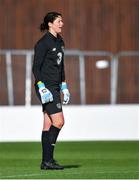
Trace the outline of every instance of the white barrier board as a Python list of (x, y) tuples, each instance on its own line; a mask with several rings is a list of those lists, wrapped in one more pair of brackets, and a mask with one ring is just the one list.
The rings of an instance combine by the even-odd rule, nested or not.
[[(64, 141), (75, 140), (139, 140), (139, 105), (87, 105), (85, 106), (64, 106), (63, 109), (65, 117), (65, 124), (63, 128), (60, 133), (58, 140), (66, 140)], [(8, 107), (4, 107), (0, 107), (0, 141), (40, 141), (43, 122), (43, 115), (41, 111), (41, 106), (34, 106), (28, 107), (20, 106)]]

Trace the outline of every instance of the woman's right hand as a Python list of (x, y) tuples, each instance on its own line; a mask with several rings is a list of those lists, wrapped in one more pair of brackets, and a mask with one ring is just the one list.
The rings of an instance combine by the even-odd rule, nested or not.
[(37, 83), (37, 84), (39, 88), (39, 92), (41, 97), (42, 104), (48, 103), (53, 101), (53, 96), (51, 92), (46, 88), (44, 83), (40, 81)]

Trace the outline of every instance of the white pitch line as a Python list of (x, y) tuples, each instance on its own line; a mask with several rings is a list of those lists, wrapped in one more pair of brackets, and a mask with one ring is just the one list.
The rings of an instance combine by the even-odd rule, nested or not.
[[(39, 174), (35, 173), (37, 174), (25, 174), (19, 175), (21, 174), (16, 175), (2, 176), (1, 175), (0, 179), (3, 178), (15, 178), (18, 177), (16, 178), (21, 177), (38, 176), (44, 176), (47, 174), (37, 173)], [(98, 174), (101, 173), (99, 174), (104, 173), (139, 173), (139, 171), (107, 171), (109, 172), (103, 171), (98, 171), (96, 172), (95, 170), (94, 174)], [(72, 173), (72, 176), (74, 174), (81, 174), (79, 173), (75, 172), (77, 173)], [(71, 172), (65, 174), (68, 174), (66, 175), (71, 174)]]
[(4, 176), (0, 177), (1, 178), (8, 178), (21, 177), (27, 177), (32, 176), (45, 175), (43, 174), (17, 174), (19, 175), (14, 175)]

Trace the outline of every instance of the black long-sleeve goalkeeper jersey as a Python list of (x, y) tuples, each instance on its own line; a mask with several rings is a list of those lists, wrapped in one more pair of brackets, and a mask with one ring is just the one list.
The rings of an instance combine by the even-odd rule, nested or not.
[(65, 80), (64, 63), (64, 42), (61, 36), (59, 34), (57, 37), (53, 36), (50, 32), (47, 32), (36, 44), (34, 50), (34, 60), (32, 70), (35, 78), (35, 82), (41, 81), (47, 84), (58, 84)]

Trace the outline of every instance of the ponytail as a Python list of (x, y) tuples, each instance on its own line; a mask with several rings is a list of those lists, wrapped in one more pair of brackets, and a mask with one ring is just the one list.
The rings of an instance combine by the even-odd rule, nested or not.
[(40, 31), (43, 32), (47, 29), (47, 27), (45, 23), (44, 22), (40, 24)]

